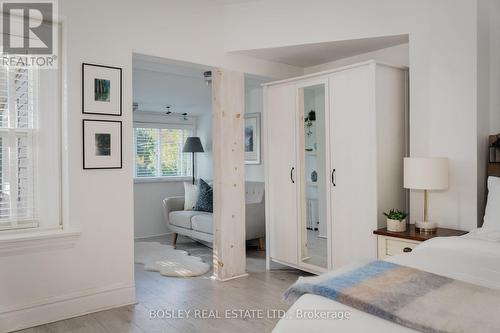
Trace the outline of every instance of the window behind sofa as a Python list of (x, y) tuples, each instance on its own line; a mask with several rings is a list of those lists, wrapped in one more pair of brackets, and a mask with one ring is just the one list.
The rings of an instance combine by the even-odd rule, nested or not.
[(134, 134), (135, 156), (135, 178), (142, 178), (187, 177), (191, 175), (191, 154), (181, 152), (187, 137), (193, 135), (193, 128), (188, 126), (160, 124), (149, 125), (140, 123), (135, 125)]

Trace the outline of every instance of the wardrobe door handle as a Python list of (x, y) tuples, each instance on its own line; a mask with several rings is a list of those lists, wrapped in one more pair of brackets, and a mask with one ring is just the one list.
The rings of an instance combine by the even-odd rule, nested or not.
[(333, 169), (331, 175), (331, 181), (333, 186), (335, 187), (336, 185), (336, 169)]
[(294, 178), (294, 172), (295, 168), (293, 166), (290, 171), (290, 178), (292, 183), (295, 183)]

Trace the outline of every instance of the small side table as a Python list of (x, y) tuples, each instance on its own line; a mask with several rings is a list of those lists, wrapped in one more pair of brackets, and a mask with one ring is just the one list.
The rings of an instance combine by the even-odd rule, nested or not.
[(377, 235), (378, 253), (378, 259), (381, 260), (389, 256), (397, 255), (403, 253), (410, 252), (419, 244), (429, 239), (436, 237), (460, 236), (465, 234), (468, 232), (459, 230), (443, 228), (438, 228), (436, 232), (430, 233), (423, 233), (416, 231), (414, 224), (409, 224), (405, 232), (393, 232), (389, 231), (385, 228), (378, 229), (372, 232)]

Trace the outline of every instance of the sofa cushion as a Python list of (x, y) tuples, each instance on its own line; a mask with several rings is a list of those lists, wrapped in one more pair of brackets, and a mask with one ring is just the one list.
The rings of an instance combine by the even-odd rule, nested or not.
[(245, 203), (248, 204), (255, 204), (263, 202), (264, 199), (265, 185), (263, 182), (258, 182), (249, 181), (245, 182)]
[(180, 227), (188, 229), (191, 229), (191, 218), (196, 215), (198, 215), (201, 213), (197, 211), (173, 211), (169, 213), (169, 216), (170, 224)]
[(191, 220), (193, 230), (210, 234), (213, 234), (213, 214), (205, 213), (207, 214), (202, 214), (193, 216)]

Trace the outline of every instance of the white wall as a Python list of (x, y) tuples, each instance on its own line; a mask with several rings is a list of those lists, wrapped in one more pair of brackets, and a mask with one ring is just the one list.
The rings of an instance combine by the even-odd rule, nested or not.
[[(276, 47), (392, 35), (409, 34), (411, 156), (447, 156), (450, 160), (450, 186), (447, 191), (430, 193), (430, 217), (443, 226), (471, 229), (477, 226), (478, 205), (482, 202), (477, 190), (478, 179), (477, 121), (477, 14), (476, 1), (464, 0), (382, 0), (378, 1), (362, 0), (316, 0), (305, 2), (293, 2), (282, 0), (270, 0), (229, 5), (225, 7), (225, 45), (227, 50), (232, 51)], [(420, 203), (421, 193), (412, 193), (411, 215), (416, 219), (422, 219), (422, 211)]]
[(489, 82), (490, 86), (489, 93), (490, 102), (489, 105), (490, 109), (489, 130), (490, 134), (495, 134), (500, 133), (500, 52), (500, 1), (490, 0), (487, 3), (487, 10), (485, 14), (483, 11), (483, 19), (489, 12), (489, 19), (487, 20), (489, 24), (489, 73)]
[(374, 60), (385, 63), (401, 66), (409, 66), (409, 44), (403, 44), (353, 56), (337, 60), (314, 66), (304, 68), (304, 74), (308, 74), (340, 67), (370, 60)]
[(477, 24), (477, 121), (477, 177), (478, 209), (477, 213), (478, 217), (478, 223), (481, 223), (484, 215), (485, 198), (484, 193), (486, 193), (487, 162), (489, 157), (488, 150), (488, 138), (490, 127), (490, 110), (494, 112), (497, 111), (490, 108), (490, 93), (497, 95), (498, 92), (490, 91), (490, 19), (491, 3), (495, 0), (479, 0), (477, 6), (478, 19)]
[(153, 236), (164, 235), (171, 232), (167, 227), (163, 217), (162, 202), (164, 198), (184, 195), (183, 181), (157, 181), (153, 182), (140, 182), (134, 184), (134, 238), (143, 238)]
[(498, 134), (500, 130), (500, 65), (498, 60), (500, 57), (500, 2), (496, 0), (479, 0), (477, 6), (478, 17), (477, 28), (477, 54), (478, 58), (477, 65), (477, 120), (478, 184), (477, 188), (478, 194), (478, 219), (481, 223), (486, 201), (485, 196), (480, 194), (487, 193), (486, 178), (487, 172), (488, 150), (487, 150), (489, 134)]
[(197, 179), (201, 178), (211, 180), (213, 179), (213, 164), (212, 133), (212, 115), (211, 106), (209, 103), (208, 108), (209, 108), (206, 113), (198, 117), (197, 124), (197, 136), (199, 136), (205, 151), (204, 153), (197, 153), (196, 155), (197, 167), (196, 165)]
[[(245, 78), (245, 113), (262, 113), (263, 107), (263, 90), (261, 84), (265, 82), (265, 80), (250, 78)], [(262, 119), (261, 115), (261, 164), (245, 164), (245, 179), (248, 181), (255, 181), (264, 182), (264, 158), (263, 149)]]
[[(89, 0), (85, 1), (61, 0), (58, 7), (64, 18), (64, 44), (67, 61), (64, 83), (64, 100), (67, 117), (68, 138), (64, 145), (68, 155), (68, 200), (67, 223), (81, 229), (81, 235), (72, 246), (26, 251), (12, 255), (0, 255), (0, 331), (7, 331), (120, 305), (134, 302), (133, 229), (133, 189), (132, 90), (132, 53), (136, 52), (221, 67), (273, 77), (284, 77), (300, 74), (300, 69), (225, 53), (223, 49), (223, 32), (222, 9), (216, 2), (201, 0), (152, 0), (147, 2), (114, 0)], [(81, 107), (81, 62), (87, 62), (123, 67), (123, 147), (123, 168), (119, 170), (82, 170), (82, 120)], [(106, 119), (110, 117), (96, 116), (87, 118)]]

